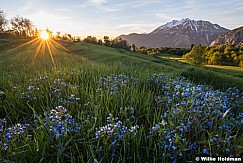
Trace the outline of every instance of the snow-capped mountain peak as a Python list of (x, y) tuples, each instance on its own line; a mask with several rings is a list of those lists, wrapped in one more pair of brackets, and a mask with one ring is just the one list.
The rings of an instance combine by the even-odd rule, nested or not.
[(166, 24), (159, 27), (160, 29), (164, 29), (171, 28), (176, 26), (183, 25), (192, 21), (194, 20), (191, 20), (188, 18), (185, 19), (178, 20), (174, 20), (170, 22), (169, 22)]
[(197, 20), (199, 21), (188, 19), (190, 18), (187, 18), (179, 20), (174, 20), (165, 24), (156, 29), (159, 30), (168, 30), (175, 27), (178, 28), (190, 28), (195, 31), (198, 31), (199, 28), (202, 27), (206, 29), (208, 28), (213, 29), (217, 29), (215, 30), (222, 28), (217, 24), (213, 24), (207, 21)]
[(135, 44), (136, 46), (159, 47), (163, 46), (174, 47), (187, 47), (187, 48), (191, 47), (191, 44), (195, 44), (208, 45), (222, 34), (223, 34), (229, 31), (229, 30), (220, 26), (216, 24), (212, 24), (212, 23), (208, 21), (198, 20), (192, 20), (188, 18), (183, 19), (179, 20), (174, 20), (163, 25), (157, 28), (153, 31), (147, 34), (133, 34), (122, 36), (121, 38), (126, 40), (131, 44)]

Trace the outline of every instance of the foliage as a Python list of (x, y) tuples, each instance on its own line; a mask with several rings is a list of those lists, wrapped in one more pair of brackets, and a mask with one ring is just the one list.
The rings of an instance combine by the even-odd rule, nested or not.
[(14, 17), (9, 20), (9, 21), (6, 19), (4, 14), (2, 10), (0, 10), (0, 38), (10, 38), (19, 37), (26, 38), (35, 36), (39, 33), (35, 32), (38, 30), (34, 27), (33, 22), (26, 18), (19, 16)]
[(111, 40), (111, 45), (110, 46), (114, 48), (119, 48), (127, 50), (131, 50), (126, 40), (124, 40), (120, 38), (119, 39), (115, 39)]
[(146, 54), (156, 56), (160, 54), (165, 53), (177, 55), (181, 56), (185, 54), (190, 51), (189, 49), (181, 48), (174, 48), (168, 47), (152, 48), (147, 48), (144, 46), (139, 47), (141, 48), (136, 48), (136, 52), (143, 54)]
[(97, 44), (97, 41), (96, 37), (92, 36), (88, 36), (82, 40), (84, 41), (84, 42), (93, 44)]
[(221, 45), (209, 47), (211, 46), (205, 47), (200, 51), (200, 46), (194, 46), (190, 52), (183, 56), (187, 59), (188, 63), (199, 64), (195, 62), (198, 60), (200, 63), (200, 60), (204, 62), (201, 63), (205, 63), (211, 65), (221, 65), (238, 66), (243, 67), (243, 47), (241, 46), (237, 46), (225, 44)]
[(15, 17), (10, 20), (10, 21), (12, 28), (13, 32), (18, 36), (32, 36), (33, 34), (32, 32), (33, 28), (33, 24), (29, 19), (18, 16)]
[(104, 39), (104, 45), (107, 46), (111, 46), (111, 42), (109, 38), (109, 36), (104, 36), (103, 41)]
[[(4, 14), (2, 10), (0, 10), (0, 38), (6, 39), (7, 38), (30, 38), (39, 36), (40, 30), (35, 27), (32, 21), (28, 19), (21, 16), (16, 16), (12, 18), (9, 20), (6, 19)], [(75, 37), (70, 34), (64, 33), (61, 37), (61, 32), (58, 31), (54, 37), (52, 30), (46, 29), (46, 31), (49, 35), (49, 37), (59, 39), (73, 41), (80, 41), (80, 37)]]
[(130, 50), (130, 46), (129, 48), (127, 41), (120, 38), (118, 39), (109, 39), (109, 37), (108, 36), (104, 36), (104, 42), (101, 41), (103, 40), (97, 40), (96, 37), (92, 36), (94, 37), (90, 36), (88, 36), (82, 40), (84, 41), (84, 42), (93, 44), (97, 44), (106, 46), (110, 47), (123, 49), (128, 50)]
[(243, 61), (243, 47), (231, 45), (217, 45), (219, 46), (208, 47), (206, 48), (205, 55), (207, 59), (207, 63), (213, 65), (237, 65), (243, 67), (242, 65)]
[(205, 64), (206, 62), (206, 60), (204, 56), (205, 51), (206, 47), (202, 46), (193, 46), (192, 50), (183, 56), (183, 59), (184, 57), (187, 61), (187, 62), (197, 66), (201, 66)]
[(4, 14), (2, 10), (0, 8), (0, 32), (3, 32), (5, 29), (7, 22), (7, 21)]

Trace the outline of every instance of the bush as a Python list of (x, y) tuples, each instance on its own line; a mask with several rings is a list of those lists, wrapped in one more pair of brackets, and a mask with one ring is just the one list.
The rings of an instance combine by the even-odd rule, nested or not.
[(205, 64), (206, 63), (206, 59), (204, 55), (206, 47), (202, 46), (194, 46), (190, 52), (183, 56), (183, 59), (184, 57), (187, 61), (187, 62), (197, 66), (201, 66)]

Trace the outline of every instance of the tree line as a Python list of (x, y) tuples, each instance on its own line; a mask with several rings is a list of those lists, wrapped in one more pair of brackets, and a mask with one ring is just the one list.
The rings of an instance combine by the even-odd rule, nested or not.
[(0, 9), (0, 38), (4, 38), (21, 37), (32, 37), (37, 35), (38, 34), (38, 30), (37, 29), (34, 25), (32, 21), (26, 18), (22, 17), (18, 15), (14, 17), (9, 20), (6, 19), (5, 14), (3, 11), (3, 10)]
[[(38, 37), (41, 30), (40, 30), (34, 25), (32, 21), (28, 19), (18, 15), (14, 17), (9, 20), (7, 20), (4, 12), (0, 8), (0, 39), (9, 38), (21, 38)], [(74, 41), (80, 41), (80, 37), (77, 36), (73, 36), (70, 34), (65, 33), (61, 35), (61, 32), (57, 31), (55, 35), (51, 30), (47, 29), (46, 30), (46, 31), (49, 35), (49, 37), (58, 39)]]
[(166, 47), (152, 48), (148, 48), (144, 46), (142, 46), (138, 48), (134, 48), (135, 45), (133, 43), (132, 47), (133, 51), (135, 51), (142, 54), (146, 54), (152, 56), (156, 56), (160, 54), (165, 53), (177, 55), (182, 56), (190, 51), (190, 49), (184, 48), (178, 48)]
[(224, 45), (212, 46), (202, 46), (198, 45), (193, 47), (192, 50), (183, 56), (189, 63), (200, 66), (207, 64), (212, 65), (224, 65), (235, 66), (239, 66), (243, 67), (243, 46), (238, 46), (226, 44), (222, 44)]
[(120, 38), (110, 39), (109, 36), (104, 36), (103, 40), (101, 39), (97, 39), (96, 37), (92, 36), (88, 36), (82, 40), (85, 41), (83, 42), (94, 44), (107, 46), (108, 47), (119, 48), (127, 50), (130, 50), (131, 49), (131, 45), (130, 47), (127, 41)]

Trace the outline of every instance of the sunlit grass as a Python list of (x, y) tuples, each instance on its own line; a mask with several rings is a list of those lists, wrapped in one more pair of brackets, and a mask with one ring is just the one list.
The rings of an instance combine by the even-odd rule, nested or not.
[[(164, 53), (158, 56), (161, 58), (167, 59), (180, 62), (185, 63), (187, 63), (186, 59), (181, 57), (181, 56), (170, 54)], [(220, 69), (231, 70), (239, 71), (243, 71), (243, 68), (238, 66), (230, 66), (214, 65), (206, 65), (206, 67), (216, 68)]]
[(214, 65), (205, 65), (208, 67), (216, 68), (223, 69), (232, 70), (239, 71), (243, 71), (243, 67), (235, 66), (228, 66)]
[[(243, 138), (241, 129), (243, 112), (242, 108), (242, 92), (234, 88), (229, 89), (223, 92), (203, 85), (197, 85), (177, 75), (184, 65), (173, 61), (164, 60), (110, 48), (82, 43), (76, 44), (68, 42), (57, 42), (49, 39), (49, 43), (39, 40), (13, 50), (5, 51), (0, 56), (0, 116), (1, 144), (0, 161), (5, 162), (12, 161), (21, 162), (174, 162), (194, 161), (196, 156), (207, 156), (242, 157)], [(51, 57), (50, 50), (56, 65), (54, 65)]]

